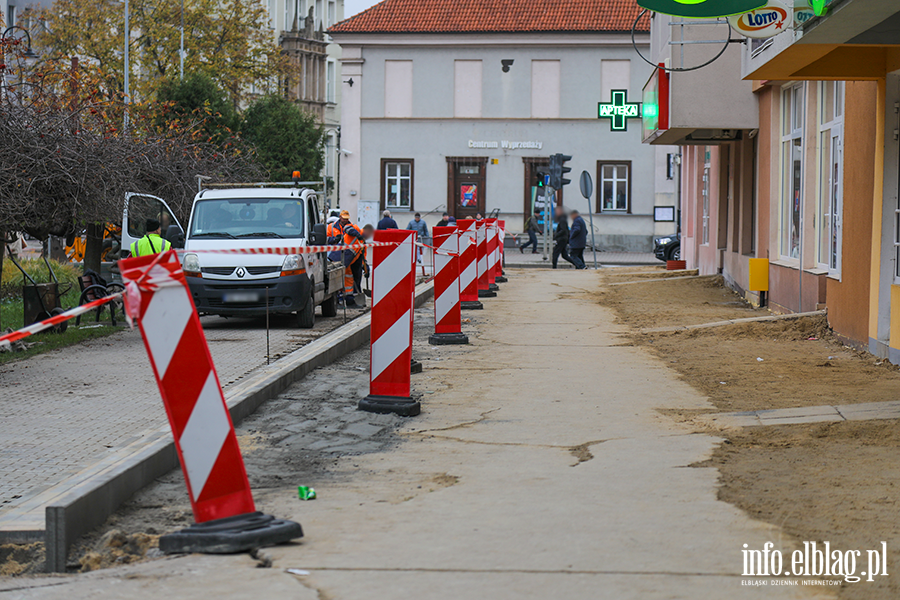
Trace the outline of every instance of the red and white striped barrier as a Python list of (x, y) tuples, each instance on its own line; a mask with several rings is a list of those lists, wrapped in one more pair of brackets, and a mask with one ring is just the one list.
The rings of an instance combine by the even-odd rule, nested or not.
[(457, 221), (459, 236), (460, 258), (460, 292), (461, 308), (466, 310), (477, 309), (482, 309), (483, 305), (478, 299), (477, 274), (477, 244), (476, 223), (475, 219), (462, 219)]
[(489, 264), (487, 248), (487, 225), (486, 220), (480, 220), (476, 222), (476, 233), (477, 237), (476, 241), (477, 257), (477, 281), (478, 297), (482, 298), (487, 297), (496, 297), (496, 292), (490, 289), (489, 278)]
[(281, 247), (267, 248), (269, 247), (247, 248), (215, 249), (177, 250), (178, 254), (193, 253), (226, 254), (277, 255), (302, 254), (316, 254), (324, 252), (340, 251), (348, 248), (373, 247), (381, 245), (386, 245), (376, 242), (367, 242), (364, 244), (354, 244), (350, 245), (344, 244), (309, 246)]
[(415, 283), (416, 232), (403, 230), (379, 230), (375, 232), (375, 240), (391, 244), (376, 246), (373, 252), (370, 370), (370, 395), (359, 402), (358, 409), (378, 413), (394, 413), (405, 416), (414, 416), (420, 413), (420, 404), (410, 397), (410, 369), (412, 350), (412, 332)]
[(488, 280), (489, 288), (493, 291), (499, 290), (499, 286), (496, 283), (496, 270), (499, 256), (498, 241), (498, 227), (496, 218), (489, 218), (485, 220), (487, 224), (487, 248), (488, 270)]
[(429, 337), (429, 343), (436, 345), (468, 343), (468, 337), (461, 333), (459, 262), (459, 232), (455, 225), (445, 227), (434, 227), (432, 231), (435, 246), (438, 250), (434, 257), (434, 293), (435, 333)]
[(496, 268), (495, 279), (496, 283), (504, 283), (508, 281), (504, 274), (503, 266), (505, 263), (505, 226), (506, 228), (505, 220), (498, 219), (497, 223), (498, 225), (498, 236), (499, 258)]
[(78, 306), (42, 321), (35, 323), (13, 332), (2, 335), (0, 335), (0, 348), (6, 350), (10, 349), (12, 344), (20, 340), (40, 332), (57, 326), (62, 323), (95, 309), (105, 304), (123, 297), (124, 293), (120, 292), (109, 296), (98, 299), (83, 305)]
[[(173, 433), (175, 444), (186, 482), (196, 523), (201, 524), (246, 515), (249, 520), (258, 520), (266, 516), (255, 512), (254, 502), (232, 422), (199, 319), (175, 250), (160, 254), (121, 260), (119, 265), (129, 298), (126, 307), (131, 317), (137, 320)], [(205, 551), (202, 542), (204, 535), (188, 530), (161, 538), (160, 547), (164, 552), (179, 552), (186, 548), (196, 551)], [(265, 546), (303, 536), (299, 524), (269, 519), (266, 523), (279, 525), (268, 531), (276, 536), (265, 541)], [(253, 542), (239, 532), (230, 540), (241, 547)]]

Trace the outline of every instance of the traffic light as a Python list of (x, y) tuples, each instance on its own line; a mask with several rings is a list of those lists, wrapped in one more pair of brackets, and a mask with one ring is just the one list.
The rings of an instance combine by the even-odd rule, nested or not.
[(564, 166), (566, 162), (571, 160), (572, 156), (559, 153), (550, 156), (550, 186), (555, 189), (560, 189), (571, 182), (563, 177), (567, 173), (571, 172), (571, 168)]
[(549, 174), (549, 169), (546, 167), (535, 167), (533, 171), (533, 176), (532, 187), (536, 187), (541, 188), (545, 187), (545, 183), (546, 179)]

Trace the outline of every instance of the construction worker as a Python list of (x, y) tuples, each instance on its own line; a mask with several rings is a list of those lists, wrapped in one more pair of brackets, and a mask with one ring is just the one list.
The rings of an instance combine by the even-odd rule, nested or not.
[(342, 224), (343, 242), (348, 248), (343, 251), (343, 263), (345, 268), (344, 277), (344, 303), (347, 308), (365, 308), (365, 302), (364, 297), (360, 304), (355, 301), (357, 282), (361, 281), (365, 251), (365, 236), (364, 229), (350, 222), (348, 211), (342, 211), (340, 220), (337, 224)]
[(132, 257), (146, 256), (167, 251), (171, 249), (171, 243), (160, 236), (161, 228), (160, 222), (156, 219), (148, 218), (145, 223), (147, 233), (137, 241), (132, 243), (130, 249)]

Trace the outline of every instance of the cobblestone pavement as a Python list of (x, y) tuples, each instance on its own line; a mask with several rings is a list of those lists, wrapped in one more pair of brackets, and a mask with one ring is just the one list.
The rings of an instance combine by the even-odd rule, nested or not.
[[(126, 330), (108, 337), (0, 366), (0, 518), (8, 510), (164, 424), (166, 417), (139, 332)], [(266, 333), (264, 319), (229, 319), (205, 316), (202, 320), (222, 385), (226, 389), (266, 363)], [(297, 329), (284, 319), (272, 319), (270, 331), (271, 361), (284, 355), (332, 330), (343, 323), (343, 314), (335, 318), (318, 318), (313, 330)]]

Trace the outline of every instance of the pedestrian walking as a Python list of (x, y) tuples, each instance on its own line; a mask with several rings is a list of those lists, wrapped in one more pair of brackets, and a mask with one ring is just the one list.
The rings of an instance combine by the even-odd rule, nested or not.
[(576, 269), (585, 269), (586, 267), (583, 256), (586, 245), (587, 233), (586, 223), (577, 210), (572, 210), (570, 214), (572, 221), (572, 225), (569, 235), (569, 260), (574, 265)]
[(539, 224), (540, 217), (541, 213), (540, 209), (535, 209), (534, 214), (527, 219), (525, 226), (525, 231), (528, 235), (529, 241), (519, 246), (520, 252), (524, 253), (525, 248), (532, 246), (532, 254), (538, 254), (538, 235), (543, 233), (542, 229)]
[[(417, 241), (424, 244), (428, 244), (429, 235), (428, 226), (421, 218), (421, 214), (417, 212), (414, 215), (414, 219), (410, 221), (406, 229), (409, 230), (416, 231), (417, 235)], [(422, 253), (422, 248), (417, 246), (417, 262), (421, 263)]]
[(556, 270), (559, 257), (562, 256), (563, 259), (572, 263), (567, 251), (567, 247), (569, 240), (569, 229), (565, 212), (562, 207), (556, 207), (555, 211), (556, 217), (556, 229), (554, 233), (554, 241), (555, 243), (552, 255), (552, 268)]
[(377, 229), (380, 230), (399, 229), (399, 228), (395, 220), (393, 219), (389, 210), (385, 210), (383, 213), (383, 217), (377, 225)]
[(149, 217), (145, 222), (146, 234), (141, 238), (131, 244), (130, 251), (132, 257), (146, 256), (156, 254), (167, 251), (171, 248), (171, 243), (161, 237), (161, 225), (159, 221)]

